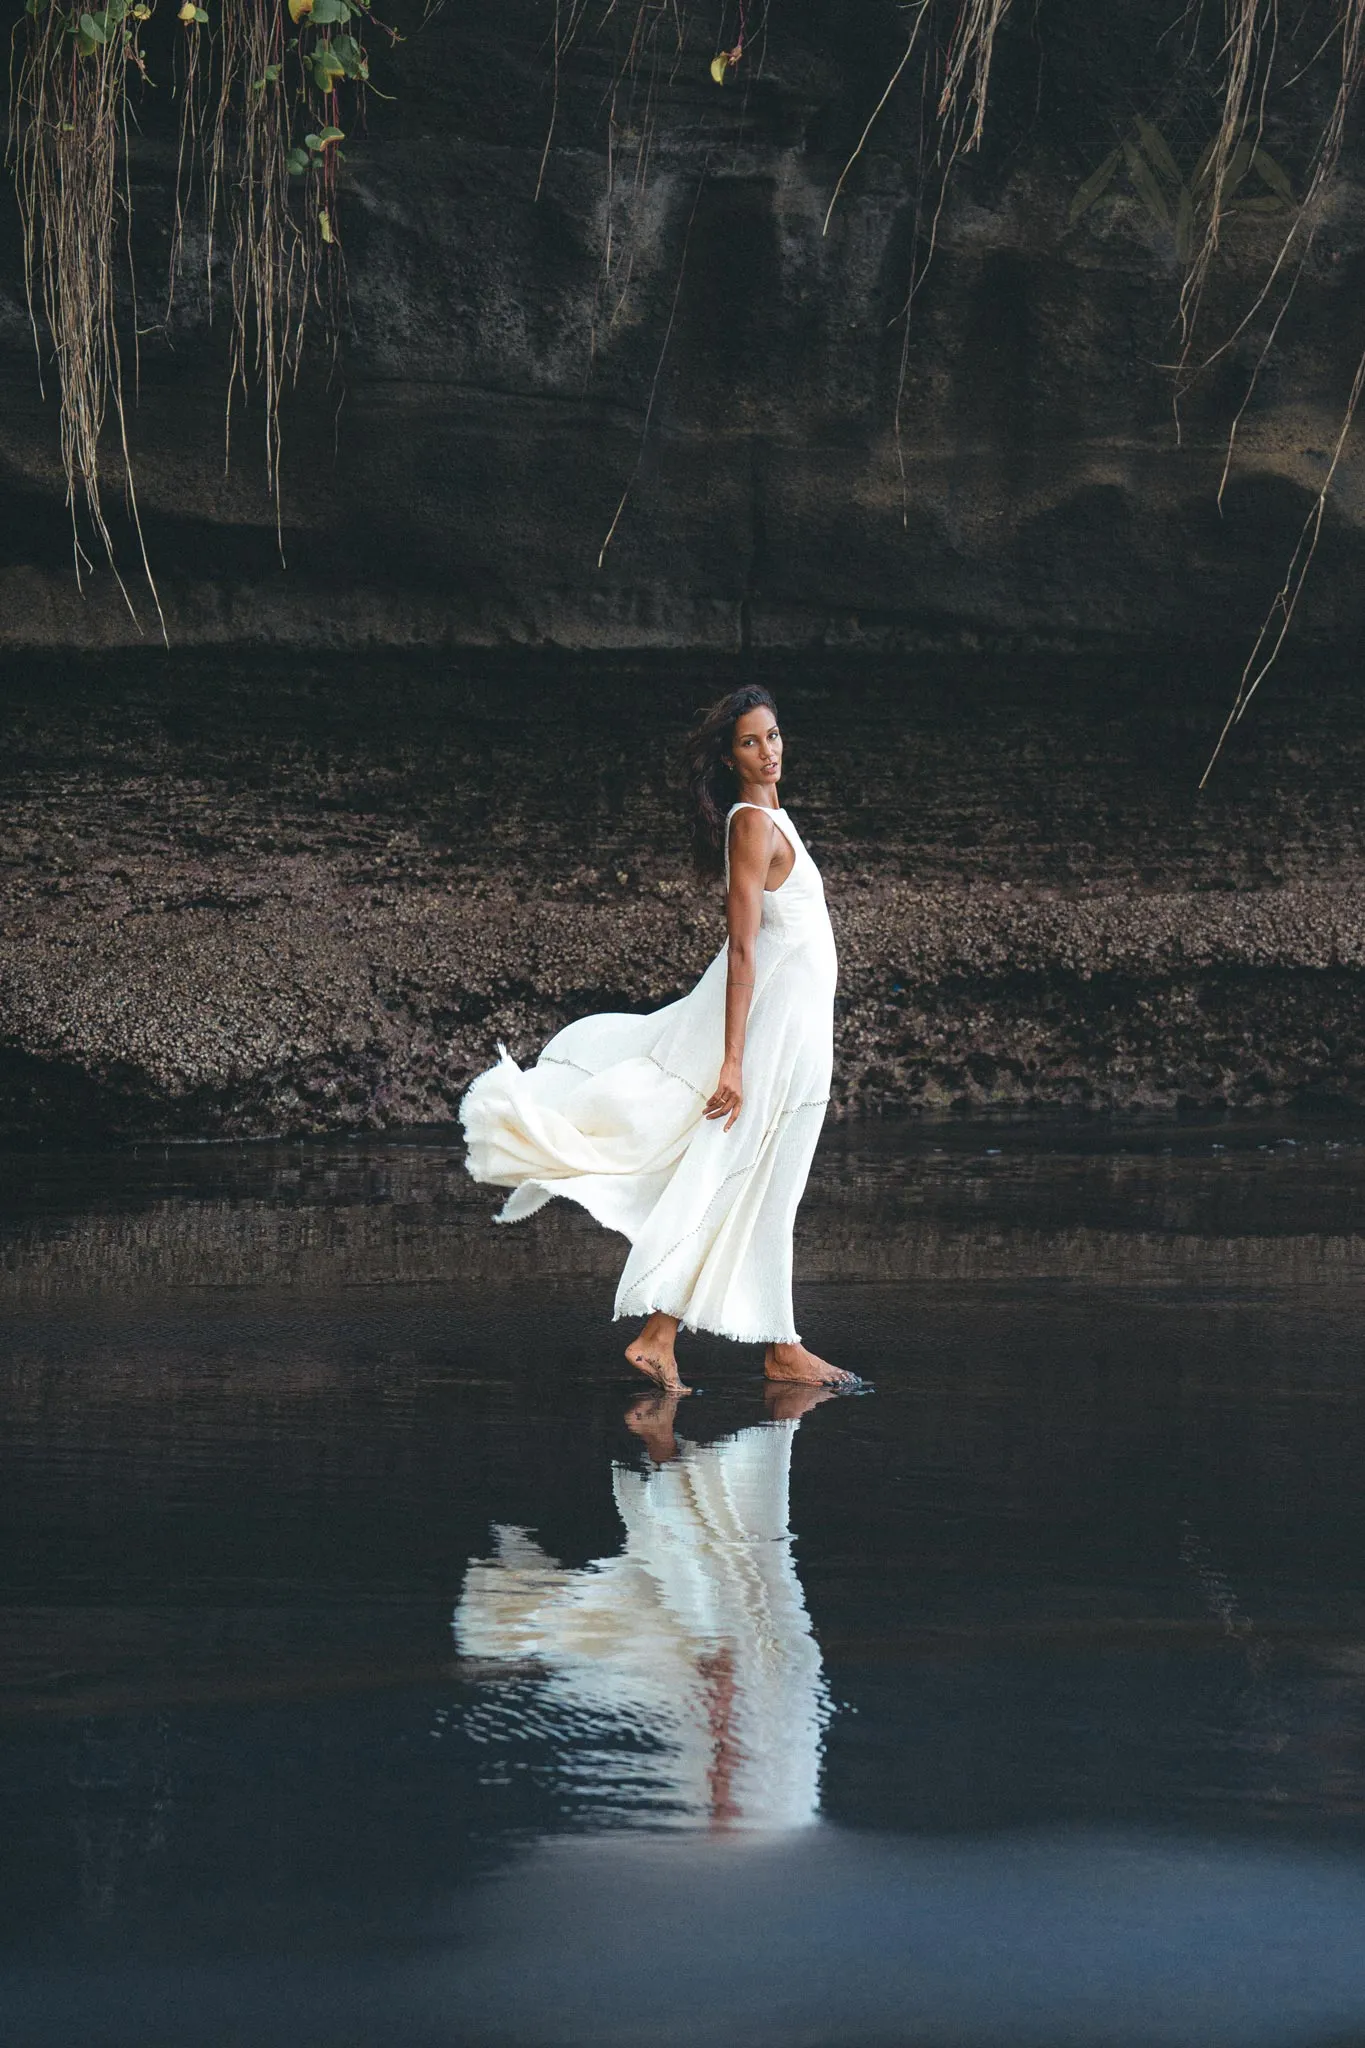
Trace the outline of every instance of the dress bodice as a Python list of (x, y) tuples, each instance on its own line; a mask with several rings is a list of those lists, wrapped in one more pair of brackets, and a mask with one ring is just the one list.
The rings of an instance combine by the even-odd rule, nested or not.
[(779, 937), (794, 939), (828, 932), (828, 916), (821, 874), (784, 807), (773, 810), (741, 802), (733, 805), (726, 819), (725, 873), (728, 887), (730, 825), (736, 813), (745, 807), (765, 811), (791, 845), (795, 858), (791, 871), (779, 888), (763, 891), (762, 929)]

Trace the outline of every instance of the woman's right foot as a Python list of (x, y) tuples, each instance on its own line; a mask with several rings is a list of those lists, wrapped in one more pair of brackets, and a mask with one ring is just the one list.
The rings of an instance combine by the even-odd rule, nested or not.
[(857, 1375), (832, 1365), (800, 1344), (783, 1344), (769, 1345), (765, 1358), (764, 1370), (766, 1379), (773, 1382), (852, 1390), (864, 1385)]
[(674, 1348), (677, 1326), (676, 1319), (660, 1316), (651, 1316), (631, 1344), (626, 1347), (625, 1355), (630, 1364), (650, 1378), (663, 1392), (680, 1395), (692, 1391), (681, 1380)]

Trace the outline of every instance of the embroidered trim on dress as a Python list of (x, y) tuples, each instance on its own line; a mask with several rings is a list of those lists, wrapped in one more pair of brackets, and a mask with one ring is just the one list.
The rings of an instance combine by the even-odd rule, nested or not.
[[(662, 1074), (685, 1086), (704, 1100), (708, 1099), (707, 1092), (686, 1077), (668, 1068), (653, 1054), (644, 1055)], [(561, 1056), (542, 1054), (537, 1063), (559, 1065), (580, 1073), (589, 1078), (597, 1078), (594, 1072), (578, 1063)]]
[(632, 1284), (637, 1288), (651, 1279), (684, 1243), (705, 1228), (711, 1210), (719, 1196), (730, 1182), (753, 1172), (752, 1164), (736, 1169), (722, 1179), (709, 1199), (700, 1221), (673, 1244), (657, 1262)]
[(709, 1099), (706, 1091), (702, 1089), (685, 1077), (664, 1066), (654, 1055), (650, 1054), (645, 1056), (661, 1073), (687, 1087), (694, 1093), (700, 1096), (703, 1101)]

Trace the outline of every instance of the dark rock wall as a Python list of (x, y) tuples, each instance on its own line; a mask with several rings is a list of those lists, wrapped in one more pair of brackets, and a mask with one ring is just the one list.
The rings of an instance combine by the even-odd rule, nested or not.
[[(1188, 62), (1167, 0), (1131, 0), (1107, 13), (1104, 35), (1080, 0), (1014, 10), (999, 43), (986, 148), (955, 180), (907, 338), (900, 322), (916, 240), (918, 92), (894, 96), (822, 231), (835, 182), (903, 49), (905, 12), (891, 1), (775, 0), (734, 81), (718, 89), (706, 74), (718, 22), (698, 16), (650, 90), (620, 91), (610, 166), (607, 111), (631, 6), (608, 12), (561, 64), (552, 143), (535, 196), (552, 108), (551, 0), (507, 0), (495, 10), (446, 7), (375, 64), (392, 101), (370, 100), (366, 133), (348, 138), (342, 223), (352, 324), (338, 382), (316, 351), (286, 409), (284, 524), (288, 571), (281, 569), (261, 473), (259, 405), (237, 406), (232, 473), (221, 468), (226, 322), (191, 271), (160, 330), (173, 163), (167, 91), (148, 94), (133, 163), (143, 326), (140, 396), (131, 427), (144, 520), (174, 644), (511, 645), (631, 649), (885, 648), (917, 634), (1001, 633), (1026, 646), (1104, 636), (1236, 641), (1255, 630), (1324, 468), (1360, 347), (1365, 214), (1348, 159), (1270, 366), (1257, 387), (1220, 514), (1215, 497), (1226, 431), (1265, 331), (1256, 321), (1187, 401), (1181, 441), (1170, 410), (1179, 272), (1170, 235), (1129, 195), (1068, 226), (1071, 196), (1135, 108), (1155, 112), (1190, 166), (1213, 120), (1209, 54)], [(10, 645), (107, 647), (137, 638), (107, 574), (77, 595), (56, 466), (54, 406), (40, 399), (10, 217), (0, 317), (1, 634)], [(1349, 478), (1333, 509), (1300, 630), (1335, 647), (1361, 626), (1359, 498)], [(1280, 233), (1278, 221), (1230, 222), (1210, 293), (1208, 340), (1221, 339), (1247, 307)], [(1300, 176), (1320, 104), (1304, 92), (1273, 104), (1269, 141)], [(598, 552), (627, 483), (631, 497), (603, 567)], [(635, 188), (635, 146), (648, 129), (647, 177)], [(169, 84), (170, 50), (153, 40), (154, 74)]]
[[(314, 354), (286, 408), (282, 566), (260, 462), (260, 404), (235, 407), (232, 470), (223, 473), (224, 302), (187, 276), (164, 329), (154, 317), (172, 184), (167, 96), (149, 98), (133, 154), (144, 333), (132, 436), (145, 529), (174, 647), (139, 636), (106, 572), (75, 587), (50, 400), (38, 392), (11, 212), (0, 217), (0, 644), (0, 1126), (14, 1134), (242, 1134), (441, 1120), (501, 1036), (521, 1055), (588, 1008), (657, 1004), (685, 988), (720, 939), (719, 907), (687, 879), (666, 764), (693, 707), (745, 674), (774, 682), (793, 741), (790, 800), (827, 872), (843, 961), (837, 1099), (866, 1107), (1173, 1109), (1365, 1100), (1365, 945), (1356, 652), (1365, 615), (1358, 470), (1344, 469), (1290, 649), (1205, 797), (1195, 787), (1242, 662), (1323, 473), (1365, 330), (1365, 221), (1353, 142), (1216, 502), (1227, 431), (1265, 331), (1255, 321), (1171, 417), (1178, 269), (1169, 235), (1127, 196), (1068, 226), (1071, 196), (1134, 109), (1154, 112), (1187, 165), (1206, 139), (1213, 100), (1152, 0), (1095, 12), (1073, 0), (1014, 10), (998, 52), (986, 149), (956, 178), (908, 334), (900, 323), (916, 242), (916, 93), (892, 100), (823, 231), (830, 194), (904, 46), (906, 13), (891, 1), (777, 0), (735, 81), (709, 83), (710, 17), (646, 97), (619, 96), (610, 179), (605, 125), (625, 9), (564, 59), (541, 194), (535, 196), (551, 104), (550, 0), (508, 0), (496, 10), (447, 7), (378, 64), (386, 92), (348, 145), (342, 224), (352, 317), (338, 382)], [(1280, 224), (1263, 216), (1230, 224), (1212, 282), (1207, 335), (1228, 333), (1263, 275)], [(1300, 178), (1319, 102), (1274, 104), (1268, 141)], [(648, 177), (635, 184), (632, 151), (648, 129)]]

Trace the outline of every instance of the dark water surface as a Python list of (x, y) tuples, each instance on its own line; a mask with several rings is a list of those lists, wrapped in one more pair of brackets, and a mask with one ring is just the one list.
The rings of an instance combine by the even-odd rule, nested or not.
[(608, 1317), (619, 1246), (569, 1208), (496, 1232), (450, 1138), (9, 1159), (1, 1227), (0, 2038), (56, 2048), (467, 2043), (1365, 2043), (1365, 1528), (1360, 1137), (1306, 1126), (1113, 1133), (973, 1128), (832, 1130), (801, 1218), (799, 1316), (807, 1339), (876, 1382), (876, 1394), (791, 1414), (764, 1404), (757, 1354), (695, 1340), (687, 1360), (701, 1391), (676, 1416), (640, 1404)]

